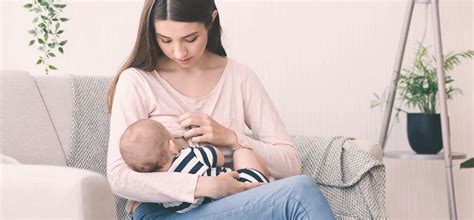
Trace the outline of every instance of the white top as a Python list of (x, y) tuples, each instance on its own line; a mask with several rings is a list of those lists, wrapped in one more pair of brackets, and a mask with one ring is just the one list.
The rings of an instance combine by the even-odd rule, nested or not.
[[(111, 113), (110, 134), (107, 164), (107, 174), (109, 182), (114, 193), (122, 197), (136, 201), (161, 203), (166, 202), (193, 202), (195, 189), (198, 176), (184, 173), (170, 172), (139, 173), (129, 169), (120, 154), (119, 145), (120, 137), (128, 126), (138, 120), (148, 118), (161, 122), (175, 136), (182, 136), (182, 130), (176, 122), (177, 117), (187, 112), (201, 112), (209, 115), (220, 124), (234, 130), (237, 134), (239, 143), (252, 149), (261, 156), (267, 166), (271, 176), (281, 178), (301, 174), (301, 164), (295, 147), (288, 135), (280, 118), (271, 100), (254, 72), (247, 67), (227, 58), (227, 64), (221, 77), (215, 87), (207, 96), (196, 99), (182, 95), (175, 89), (155, 71), (147, 72), (133, 68), (129, 68), (123, 72), (117, 84)], [(257, 140), (250, 138), (244, 134), (246, 126), (250, 128)], [(231, 162), (229, 152), (224, 152), (227, 156), (226, 161)]]

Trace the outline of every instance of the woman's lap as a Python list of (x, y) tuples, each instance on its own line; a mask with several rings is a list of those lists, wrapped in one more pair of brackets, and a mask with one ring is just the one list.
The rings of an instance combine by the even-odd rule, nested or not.
[(318, 186), (310, 177), (304, 176), (295, 176), (280, 180), (249, 190), (230, 196), (205, 204), (186, 213), (177, 213), (171, 212), (153, 203), (142, 203), (135, 211), (133, 219), (227, 219), (256, 219), (334, 219), (333, 214), (326, 199), (320, 191)]

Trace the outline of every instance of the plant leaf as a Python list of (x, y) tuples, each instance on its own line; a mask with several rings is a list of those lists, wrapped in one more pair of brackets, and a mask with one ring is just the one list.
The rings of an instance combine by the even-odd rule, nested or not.
[(61, 9), (65, 8), (67, 6), (64, 4), (53, 4), (54, 7)]
[(471, 158), (461, 163), (460, 168), (474, 168), (474, 158)]
[(45, 44), (44, 40), (40, 38), (38, 38), (38, 42), (41, 44)]
[(68, 21), (70, 19), (66, 18), (60, 18), (61, 21), (64, 22)]
[(58, 50), (62, 55), (64, 52), (62, 47), (59, 47)]
[(35, 42), (35, 40), (32, 40), (29, 42), (29, 46), (32, 46)]
[(36, 13), (40, 13), (41, 11), (41, 9), (39, 8), (34, 8), (29, 10), (32, 11)]
[(64, 31), (65, 30), (60, 30), (55, 34), (59, 34), (58, 35), (63, 33)]
[(52, 57), (56, 57), (56, 55), (52, 52), (48, 53), (48, 55)]
[(29, 9), (32, 8), (32, 4), (26, 4), (22, 7)]
[(50, 17), (54, 17), (54, 16), (56, 13), (53, 7), (48, 7), (47, 10), (48, 8), (49, 15)]
[(67, 42), (67, 40), (63, 41), (62, 40), (59, 44), (60, 46), (64, 46)]
[(57, 45), (54, 43), (49, 43), (48, 46), (53, 49), (55, 49), (53, 48)]
[(32, 35), (36, 34), (36, 31), (34, 30), (29, 30), (28, 33), (30, 34), (34, 34)]
[(44, 61), (40, 58), (40, 59), (37, 60), (36, 65), (38, 65)]
[(49, 68), (53, 70), (57, 70), (57, 68), (55, 66), (51, 65), (49, 65)]

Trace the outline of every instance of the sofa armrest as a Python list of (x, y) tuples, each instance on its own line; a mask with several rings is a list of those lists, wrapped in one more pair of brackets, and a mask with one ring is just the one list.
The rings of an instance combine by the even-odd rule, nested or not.
[(106, 178), (93, 172), (69, 167), (42, 165), (33, 165), (1, 164), (1, 190), (0, 205), (1, 209), (0, 219), (116, 219), (116, 215), (113, 196)]
[(381, 162), (383, 162), (383, 152), (379, 144), (369, 142), (365, 140), (361, 139), (355, 139), (350, 141), (365, 151), (371, 154), (376, 159)]

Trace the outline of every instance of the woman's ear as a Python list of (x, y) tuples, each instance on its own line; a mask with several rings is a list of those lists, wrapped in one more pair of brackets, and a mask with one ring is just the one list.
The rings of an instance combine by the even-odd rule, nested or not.
[(218, 14), (218, 11), (216, 10), (215, 9), (212, 13), (212, 23), (213, 23)]

